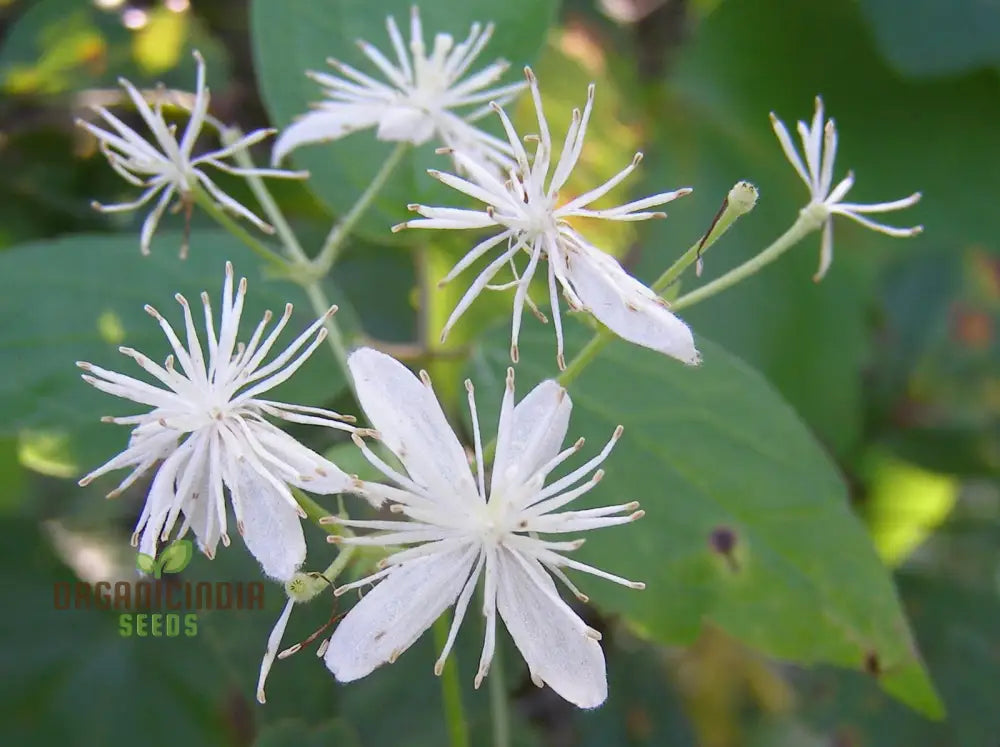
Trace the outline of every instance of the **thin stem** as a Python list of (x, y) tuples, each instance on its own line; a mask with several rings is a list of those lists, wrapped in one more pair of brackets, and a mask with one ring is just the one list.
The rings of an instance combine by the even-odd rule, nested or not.
[[(345, 377), (347, 383), (357, 400), (355, 383), (347, 365), (347, 350), (342, 333), (335, 321), (335, 316), (325, 318), (324, 326), (327, 332), (327, 341), (336, 360)], [(304, 289), (315, 314), (319, 316), (325, 314), (331, 305), (329, 300), (320, 284), (318, 279), (304, 285)]]
[(768, 247), (744, 263), (709, 283), (681, 296), (672, 303), (672, 310), (680, 310), (691, 306), (716, 294), (749, 277), (779, 257), (808, 234), (822, 225), (818, 225), (814, 216), (803, 212), (792, 226)]
[(557, 378), (558, 383), (564, 387), (568, 387), (592, 361), (605, 346), (614, 339), (615, 334), (603, 326), (573, 358), (569, 363), (566, 368)]
[(195, 203), (214, 219), (221, 226), (251, 249), (255, 253), (267, 262), (284, 270), (288, 268), (288, 261), (279, 254), (275, 252), (254, 236), (219, 206), (200, 185), (195, 185), (191, 191)]
[(491, 715), (493, 730), (493, 747), (510, 747), (510, 729), (508, 699), (506, 685), (504, 677), (501, 644), (501, 639), (498, 635), (495, 645), (494, 655), (490, 666), (491, 670), (488, 677)]
[(335, 581), (353, 559), (357, 551), (357, 547), (352, 545), (343, 546), (334, 560), (321, 575), (328, 581), (331, 586), (335, 586)]
[(301, 490), (295, 487), (291, 487), (292, 494), (299, 506), (305, 511), (307, 519), (328, 534), (332, 535), (351, 536), (349, 530), (337, 524), (320, 524), (319, 519), (331, 515), (330, 510), (322, 506)]
[[(444, 664), (440, 678), (442, 691), (444, 713), (449, 735), (449, 742), (452, 747), (469, 747), (468, 729), (463, 707), (456, 657), (453, 650)], [(450, 626), (450, 621), (445, 615), (441, 615), (432, 626), (436, 649), (440, 650), (446, 645)]]
[[(818, 227), (814, 217), (800, 213), (799, 217), (793, 225), (773, 243), (747, 262), (713, 281), (673, 301), (670, 305), (672, 311), (679, 311), (715, 294), (753, 274), (774, 260), (809, 233)], [(695, 243), (656, 280), (651, 287), (658, 294), (667, 289), (698, 257), (721, 237), (742, 213), (728, 215), (724, 205), (723, 211), (704, 238)], [(587, 343), (569, 363), (557, 380), (564, 388), (575, 380), (600, 352), (616, 336), (606, 328), (601, 328)]]
[[(264, 181), (259, 175), (249, 174), (244, 177), (264, 211), (266, 216), (284, 245), (290, 257), (297, 262), (309, 262), (308, 258), (281, 210), (271, 194)], [(233, 153), (233, 158), (241, 168), (252, 169), (255, 165), (249, 153), (245, 148)], [(227, 128), (219, 132), (223, 145), (227, 145), (239, 139), (244, 134), (237, 128)]]
[(314, 263), (318, 275), (325, 276), (335, 263), (346, 239), (359, 219), (374, 200), (409, 149), (409, 144), (401, 141), (384, 162), (366, 189), (345, 215), (331, 229)]

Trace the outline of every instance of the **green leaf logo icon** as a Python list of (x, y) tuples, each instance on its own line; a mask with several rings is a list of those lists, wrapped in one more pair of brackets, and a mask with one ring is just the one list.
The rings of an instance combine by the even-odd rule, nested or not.
[(190, 562), (193, 555), (193, 546), (190, 540), (178, 539), (163, 550), (158, 559), (141, 552), (137, 554), (136, 567), (144, 573), (152, 574), (155, 579), (161, 578), (162, 573), (180, 573)]
[(154, 557), (141, 552), (137, 554), (136, 562), (136, 566), (138, 570), (144, 573), (151, 574), (155, 572), (156, 564)]
[(159, 565), (161, 572), (172, 573), (178, 573), (187, 567), (193, 555), (193, 546), (191, 540), (176, 540), (163, 550), (159, 559)]

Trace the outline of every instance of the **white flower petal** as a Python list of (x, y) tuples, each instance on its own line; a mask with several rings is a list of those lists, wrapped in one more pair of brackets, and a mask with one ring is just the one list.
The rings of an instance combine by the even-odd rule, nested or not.
[(349, 682), (365, 676), (381, 665), (392, 661), (409, 647), (457, 598), (467, 579), (478, 553), (478, 547), (466, 545), (452, 550), (416, 559), (393, 568), (392, 572), (363, 597), (336, 627), (324, 658), (328, 667), (340, 682)]
[(700, 363), (700, 356), (695, 346), (693, 336), (687, 325), (668, 310), (652, 291), (627, 273), (614, 258), (588, 247), (581, 247), (581, 251), (574, 252), (567, 257), (568, 281), (589, 311), (612, 331), (624, 339), (668, 355), (690, 365)]
[(369, 348), (361, 348), (348, 357), (348, 365), (356, 385), (359, 402), (372, 424), (379, 432), (382, 440), (402, 462), (413, 480), (429, 489), (435, 499), (454, 505), (462, 505), (465, 500), (478, 494), (466, 455), (448, 422), (434, 393), (403, 365), (387, 355)]
[(567, 431), (572, 405), (569, 395), (558, 383), (551, 379), (540, 383), (514, 407), (509, 420), (503, 418), (498, 432), (490, 495), (498, 493), (508, 486), (521, 484), (559, 453)]
[(533, 677), (538, 677), (562, 697), (581, 708), (595, 708), (604, 702), (608, 696), (604, 655), (598, 642), (588, 634), (589, 628), (558, 596), (553, 582), (537, 561), (519, 556), (509, 549), (501, 548), (497, 554), (497, 608), (515, 643), (528, 665)]
[(298, 514), (285, 498), (266, 480), (249, 467), (243, 466), (236, 470), (235, 498), (238, 503), (244, 541), (250, 551), (261, 564), (266, 575), (280, 581), (288, 581), (302, 564), (306, 555), (306, 546)]
[(383, 114), (384, 107), (366, 105), (330, 105), (307, 113), (299, 117), (281, 132), (274, 144), (272, 152), (272, 163), (277, 164), (293, 150), (303, 145), (325, 142), (338, 139), (358, 130), (364, 129), (377, 123)]

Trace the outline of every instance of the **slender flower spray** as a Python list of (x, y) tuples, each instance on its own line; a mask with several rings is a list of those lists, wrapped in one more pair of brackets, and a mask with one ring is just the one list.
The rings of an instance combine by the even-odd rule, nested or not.
[(394, 17), (387, 17), (386, 27), (397, 60), (394, 64), (376, 47), (365, 41), (358, 42), (361, 51), (388, 81), (382, 82), (336, 59), (327, 60), (340, 76), (310, 71), (306, 74), (324, 88), (328, 98), (287, 127), (275, 143), (273, 157), (275, 164), (293, 150), (305, 144), (334, 140), (354, 132), (375, 126), (377, 139), (422, 144), (434, 138), (451, 147), (460, 147), (476, 154), (479, 158), (499, 164), (510, 163), (512, 152), (507, 143), (477, 128), (473, 123), (489, 113), (488, 101), (511, 101), (524, 87), (523, 83), (494, 86), (508, 68), (507, 61), (497, 60), (475, 73), (465, 75), (492, 37), (493, 25), (472, 24), (467, 39), (457, 44), (450, 34), (437, 33), (428, 54), (418, 8), (411, 9), (409, 46), (405, 44)]
[(824, 277), (833, 260), (833, 216), (837, 214), (845, 216), (870, 229), (895, 237), (912, 237), (922, 232), (923, 226), (899, 228), (880, 223), (865, 217), (865, 214), (888, 212), (912, 206), (920, 200), (921, 194), (917, 192), (899, 200), (870, 204), (847, 203), (842, 201), (855, 182), (852, 171), (833, 188), (833, 172), (837, 146), (837, 134), (834, 122), (831, 118), (824, 123), (823, 101), (818, 95), (815, 100), (815, 112), (810, 126), (801, 120), (796, 125), (802, 142), (805, 162), (801, 158), (784, 123), (771, 113), (772, 126), (786, 156), (810, 191), (810, 202), (802, 211), (802, 215), (814, 217), (817, 227), (822, 226), (821, 250), (819, 268), (813, 279), (818, 282)]
[(127, 449), (80, 480), (81, 486), (108, 472), (129, 468), (129, 474), (107, 497), (115, 497), (160, 461), (132, 540), (144, 554), (155, 555), (158, 542), (166, 541), (183, 514), (178, 537), (192, 529), (204, 554), (212, 558), (218, 542), (229, 545), (224, 490), (228, 490), (241, 536), (268, 576), (282, 581), (291, 578), (305, 558), (306, 548), (299, 518), (304, 516), (289, 489), (289, 484), (320, 494), (339, 493), (351, 487), (351, 479), (336, 466), (269, 423), (264, 417), (353, 431), (353, 418), (322, 409), (267, 400), (261, 395), (290, 378), (325, 338), (324, 316), (312, 324), (268, 364), (264, 362), (293, 313), (291, 303), (268, 334), (264, 334), (273, 315), (267, 311), (247, 343), (236, 343), (247, 287), (245, 278), (234, 288), (233, 266), (227, 261), (218, 333), (207, 293), (203, 293), (207, 358), (186, 297), (175, 295), (183, 311), (187, 345), (183, 344), (168, 321), (152, 305), (144, 308), (161, 326), (173, 351), (162, 366), (130, 347), (119, 348), (162, 387), (80, 361), (84, 380), (104, 392), (154, 408), (140, 415), (104, 418), (105, 422), (134, 426)]
[[(626, 168), (601, 185), (560, 205), (560, 193), (580, 157), (596, 91), (591, 84), (583, 112), (575, 109), (559, 159), (554, 161), (553, 143), (542, 105), (538, 82), (530, 68), (525, 69), (540, 132), (524, 139), (536, 142), (535, 152), (529, 155), (507, 114), (497, 103), (492, 104), (503, 125), (516, 160), (505, 181), (499, 178), (472, 153), (456, 149), (448, 151), (470, 178), (430, 170), (432, 177), (486, 205), (482, 210), (409, 205), (423, 217), (395, 226), (393, 230), (408, 228), (441, 229), (497, 228), (501, 231), (475, 245), (440, 282), (447, 283), (497, 246), (500, 252), (477, 277), (454, 309), (442, 332), (442, 340), (482, 290), (515, 288), (511, 342), (511, 360), (518, 361), (518, 338), (524, 304), (529, 303), (528, 288), (542, 258), (548, 259), (548, 289), (557, 343), (557, 363), (565, 369), (561, 318), (556, 285), (560, 286), (572, 311), (588, 311), (621, 338), (696, 365), (700, 359), (689, 328), (667, 309), (667, 303), (624, 270), (616, 259), (588, 242), (569, 222), (576, 217), (620, 221), (638, 221), (665, 217), (665, 213), (650, 210), (691, 192), (688, 188), (657, 194), (612, 208), (596, 209), (589, 207), (635, 171), (642, 157), (640, 152)], [(490, 285), (494, 276), (509, 264), (515, 280), (503, 285)], [(530, 258), (520, 272), (513, 261), (523, 250)]]
[[(104, 129), (82, 119), (76, 123), (93, 134), (112, 168), (129, 183), (144, 190), (134, 201), (115, 204), (93, 203), (94, 208), (103, 212), (124, 212), (141, 208), (160, 195), (143, 223), (139, 246), (143, 254), (149, 254), (152, 239), (161, 218), (175, 195), (178, 199), (177, 206), (189, 216), (193, 205), (192, 191), (199, 185), (222, 208), (249, 221), (268, 234), (275, 230), (249, 209), (224, 192), (207, 174), (205, 168), (210, 167), (239, 176), (251, 175), (284, 178), (305, 178), (308, 172), (236, 167), (223, 160), (274, 134), (275, 130), (263, 129), (247, 134), (225, 147), (194, 156), (194, 147), (202, 128), (209, 117), (210, 92), (206, 85), (205, 62), (196, 50), (197, 72), (196, 92), (189, 120), (179, 141), (176, 137), (176, 127), (167, 124), (162, 111), (162, 96), (152, 107), (132, 84), (123, 78), (118, 80), (152, 134), (151, 140), (141, 135), (103, 107), (93, 108), (109, 129)], [(188, 245), (186, 237), (181, 249), (181, 258), (187, 255)]]
[(359, 679), (383, 664), (394, 662), (448, 607), (455, 605), (452, 626), (434, 670), (440, 674), (479, 581), (483, 578), (486, 635), (475, 683), (477, 688), (489, 671), (494, 651), (498, 612), (539, 686), (546, 683), (567, 700), (583, 708), (595, 708), (607, 698), (607, 682), (599, 632), (591, 628), (559, 597), (553, 577), (563, 583), (578, 599), (587, 600), (561, 569), (579, 570), (634, 589), (644, 589), (643, 583), (629, 581), (568, 557), (584, 540), (547, 540), (539, 536), (575, 533), (631, 522), (644, 516), (636, 502), (583, 510), (561, 510), (593, 488), (604, 475), (599, 468), (623, 433), (620, 425), (599, 454), (565, 476), (545, 486), (549, 473), (583, 448), (583, 438), (562, 450), (572, 406), (568, 393), (554, 381), (544, 381), (514, 405), (514, 370), (509, 369), (500, 412), (495, 459), (488, 492), (473, 384), (466, 382), (473, 426), (476, 469), (473, 476), (466, 454), (447, 422), (425, 372), (418, 378), (391, 357), (368, 348), (353, 352), (348, 362), (362, 407), (385, 444), (406, 468), (401, 474), (375, 455), (359, 436), (354, 439), (370, 462), (395, 485), (356, 481), (354, 490), (377, 506), (387, 506), (400, 520), (351, 520), (331, 515), (322, 521), (379, 532), (357, 537), (331, 537), (331, 541), (345, 545), (389, 547), (410, 546), (386, 557), (375, 574), (335, 589), (337, 595), (378, 582), (346, 615), (335, 630), (325, 654), (326, 664), (342, 683)]

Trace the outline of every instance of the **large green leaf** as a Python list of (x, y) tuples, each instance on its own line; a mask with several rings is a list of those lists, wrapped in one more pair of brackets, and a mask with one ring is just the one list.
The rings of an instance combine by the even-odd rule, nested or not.
[[(386, 16), (393, 15), (407, 36), (411, 0), (384, 0), (375, 7), (365, 0), (254, 0), (251, 9), (255, 62), (262, 95), (275, 126), (284, 127), (296, 116), (308, 111), (311, 103), (322, 100), (322, 89), (304, 75), (307, 70), (330, 71), (324, 60), (332, 56), (370, 73), (372, 65), (357, 48), (356, 41), (363, 38), (392, 56), (385, 24)], [(500, 4), (484, 0), (468, 0), (459, 4), (438, 0), (419, 4), (427, 42), (439, 30), (463, 40), (473, 22), (494, 22), (497, 28), (476, 69), (499, 57), (509, 60), (513, 67), (504, 81), (518, 81), (520, 66), (532, 61), (542, 44), (556, 8), (557, 0), (514, 0)], [(365, 131), (333, 143), (303, 147), (293, 155), (295, 163), (310, 170), (312, 188), (339, 214), (344, 213), (362, 192), (395, 144), (376, 141), (374, 131)], [(447, 168), (449, 162), (433, 150), (441, 145), (431, 143), (406, 158), (360, 225), (359, 231), (376, 240), (386, 241), (389, 226), (406, 218), (406, 204), (416, 202), (435, 204), (447, 197), (446, 205), (454, 202), (454, 194), (427, 176), (427, 168)]]
[(889, 747), (980, 747), (993, 744), (1000, 729), (1000, 715), (995, 707), (996, 682), (1000, 676), (1000, 655), (996, 643), (1000, 638), (1000, 602), (995, 591), (966, 588), (954, 578), (939, 578), (908, 572), (899, 577), (900, 588), (929, 665), (934, 673), (949, 711), (949, 718), (945, 723), (931, 725), (876, 692), (870, 684), (849, 673), (827, 671), (804, 677), (800, 689), (805, 695), (802, 705), (803, 718), (830, 732), (856, 734), (861, 743)]
[[(87, 446), (95, 431), (106, 435), (116, 430), (119, 442), (126, 436), (123, 428), (97, 423), (100, 415), (123, 412), (130, 406), (94, 389), (82, 381), (74, 362), (80, 360), (143, 377), (137, 366), (117, 352), (118, 345), (129, 345), (160, 361), (170, 352), (167, 341), (156, 322), (143, 311), (143, 304), (152, 304), (181, 331), (182, 314), (172, 295), (181, 291), (197, 309), (199, 292), (206, 289), (211, 297), (217, 321), (225, 260), (233, 261), (237, 274), (247, 276), (250, 283), (241, 338), (246, 339), (267, 307), (279, 315), (287, 301), (295, 304), (295, 313), (278, 345), (309, 325), (315, 316), (298, 285), (266, 281), (257, 270), (260, 261), (228, 234), (214, 231), (195, 231), (191, 237), (192, 252), (188, 260), (180, 261), (172, 248), (180, 245), (181, 235), (165, 232), (159, 235), (158, 250), (148, 257), (141, 256), (134, 235), (80, 236), (22, 245), (0, 253), (0, 357), (5, 371), (0, 387), (0, 409), (5, 413), (1, 428), (10, 433), (39, 433), (58, 440), (71, 433), (69, 450), (76, 448), (91, 458), (98, 457)], [(346, 385), (329, 349), (323, 345), (289, 382), (276, 389), (276, 398), (317, 406), (335, 397)], [(341, 310), (340, 315), (349, 320), (350, 310)], [(332, 300), (344, 304), (337, 293)]]
[[(586, 502), (603, 505), (641, 498), (648, 515), (639, 523), (594, 536), (580, 555), (601, 567), (648, 583), (645, 592), (635, 592), (602, 582), (586, 583), (586, 589), (606, 610), (619, 610), (648, 636), (667, 643), (691, 642), (708, 619), (742, 640), (770, 654), (806, 663), (829, 662), (858, 669), (879, 661), (882, 687), (927, 714), (940, 715), (941, 706), (919, 659), (888, 572), (877, 557), (868, 534), (850, 509), (842, 478), (797, 415), (758, 373), (708, 340), (698, 340), (705, 359), (699, 368), (686, 368), (652, 352), (622, 343), (612, 343), (570, 388), (575, 405), (570, 436), (583, 435), (595, 450), (621, 422), (626, 435), (606, 464), (607, 474)], [(508, 358), (506, 329), (495, 330), (473, 359), (470, 376), (482, 388), (482, 402), (499, 402)], [(517, 385), (522, 397), (535, 382), (553, 375), (551, 331), (531, 327), (524, 333)], [(496, 408), (483, 407), (487, 433), (495, 426)], [(579, 344), (581, 335), (572, 334), (571, 349)], [(729, 553), (718, 552), (731, 539)]]

